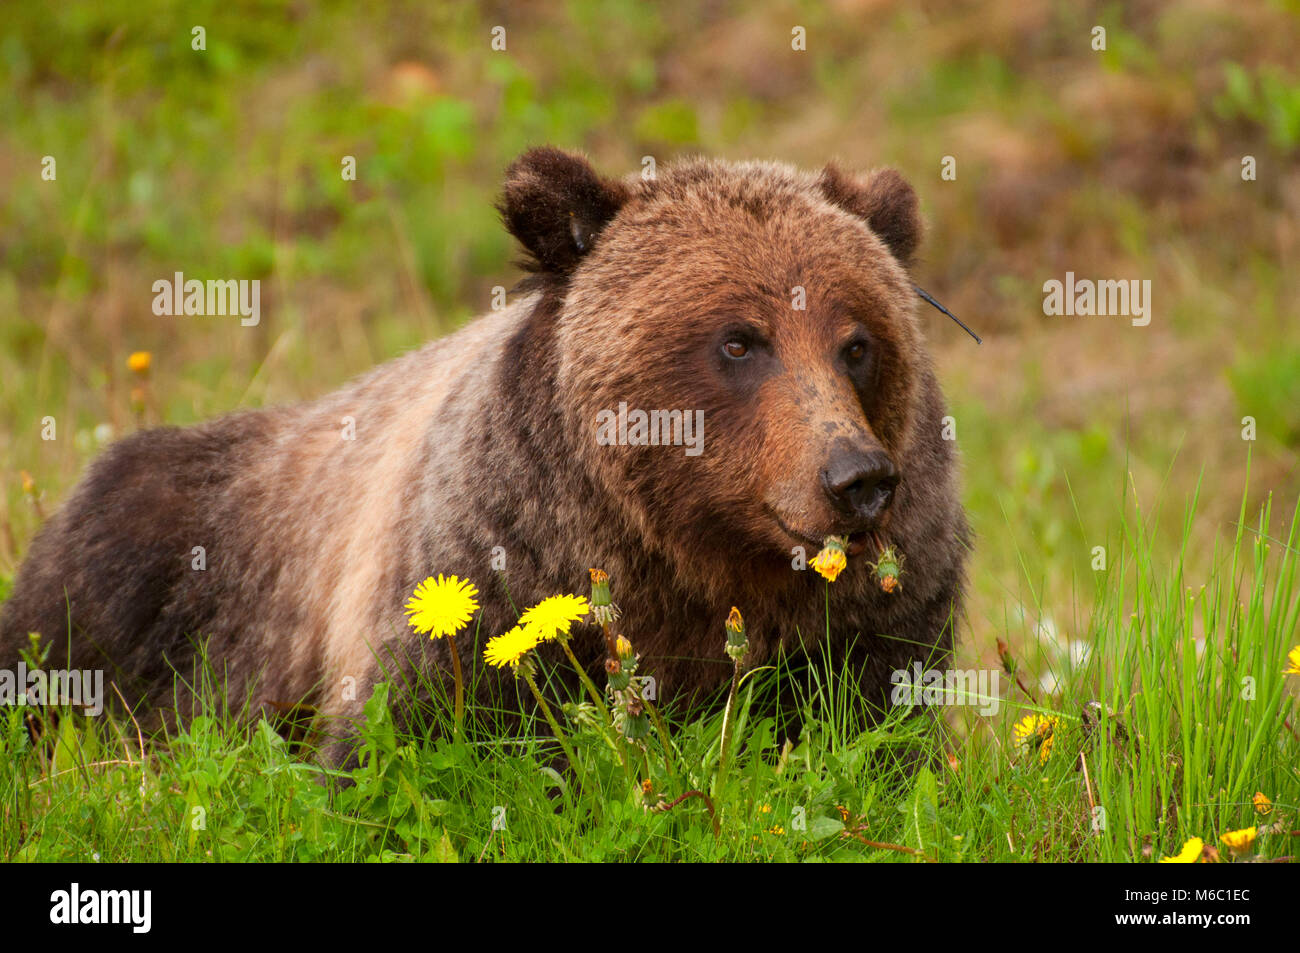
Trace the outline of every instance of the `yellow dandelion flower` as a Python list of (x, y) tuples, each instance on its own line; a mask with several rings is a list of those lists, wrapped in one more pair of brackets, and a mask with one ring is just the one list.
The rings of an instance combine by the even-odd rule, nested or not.
[(445, 577), (441, 574), (435, 579), (431, 575), (416, 587), (405, 607), (409, 624), (418, 634), (429, 634), (432, 639), (454, 635), (468, 624), (479, 605), (476, 599), (478, 591), (472, 583), (454, 576)]
[(1222, 835), (1221, 839), (1222, 843), (1235, 853), (1243, 853), (1252, 846), (1256, 838), (1257, 828), (1253, 827), (1228, 832)]
[(148, 373), (151, 367), (151, 363), (152, 357), (151, 352), (145, 351), (132, 352), (128, 358), (127, 365), (129, 370), (140, 375), (144, 375)]
[(1256, 812), (1262, 816), (1271, 813), (1273, 805), (1271, 800), (1262, 792), (1256, 792), (1253, 796), (1252, 800)]
[(1194, 863), (1200, 860), (1204, 847), (1202, 839), (1194, 837), (1186, 841), (1181, 851), (1173, 857), (1162, 858), (1160, 863)]
[(1059, 718), (1035, 714), (1030, 714), (1021, 719), (1013, 728), (1013, 738), (1018, 746), (1027, 747), (1038, 747), (1040, 763), (1045, 763), (1049, 758), (1059, 724)]
[(509, 631), (490, 640), (485, 647), (484, 658), (487, 664), (500, 668), (506, 665), (517, 666), (523, 658), (540, 643), (535, 630), (517, 626)]
[(519, 619), (519, 625), (534, 632), (539, 642), (552, 640), (558, 637), (567, 636), (574, 622), (589, 614), (590, 607), (585, 597), (565, 594), (548, 597), (524, 612)]
[(1288, 665), (1283, 674), (1292, 675), (1300, 675), (1300, 644), (1289, 650), (1287, 658)]
[(811, 560), (811, 567), (829, 582), (834, 582), (847, 565), (846, 542), (838, 537), (832, 536), (826, 538), (823, 549)]
[(780, 825), (776, 825), (770, 828), (766, 831), (771, 834), (781, 836), (785, 834), (784, 828)]

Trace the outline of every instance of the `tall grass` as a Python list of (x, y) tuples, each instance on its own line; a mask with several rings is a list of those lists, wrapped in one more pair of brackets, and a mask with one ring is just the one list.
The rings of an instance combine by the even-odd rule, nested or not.
[[(1024, 678), (1004, 680), (1002, 709), (988, 718), (965, 706), (938, 719), (896, 708), (879, 724), (863, 729), (865, 706), (847, 673), (820, 659), (797, 702), (804, 724), (797, 743), (786, 741), (765, 700), (793, 682), (787, 660), (745, 675), (736, 694), (732, 763), (720, 774), (722, 710), (666, 713), (668, 739), (647, 738), (650, 793), (630, 780), (588, 697), (574, 692), (556, 710), (582, 769), (582, 786), (535, 712), (481, 711), (453, 738), (451, 704), (436, 685), (430, 720), (411, 732), (396, 728), (386, 684), (369, 700), (358, 767), (323, 773), (307, 749), (290, 744), (265, 721), (251, 726), (213, 693), (206, 713), (148, 739), (121, 713), (100, 718), (20, 707), (5, 709), (0, 748), (0, 855), (6, 860), (658, 860), (1146, 861), (1172, 855), (1192, 836), (1214, 846), (1226, 831), (1258, 825), (1252, 856), (1290, 857), (1300, 798), (1300, 739), (1295, 732), (1297, 677), (1282, 674), (1300, 615), (1298, 513), (1276, 537), (1270, 499), (1250, 518), (1244, 497), (1234, 531), (1217, 543), (1202, 580), (1186, 571), (1197, 500), (1193, 496), (1182, 519), (1183, 551), (1174, 563), (1160, 564), (1153, 545), (1158, 515), (1131, 502), (1105, 572), (1098, 573), (1086, 661), (1063, 670), (1051, 696)], [(1049, 742), (1017, 747), (1013, 726), (1031, 712), (1056, 720)], [(557, 666), (543, 663), (538, 673), (552, 698), (564, 691)], [(1256, 790), (1273, 800), (1272, 814), (1260, 818), (1251, 802)], [(705, 799), (682, 794), (711, 791), (717, 834)]]

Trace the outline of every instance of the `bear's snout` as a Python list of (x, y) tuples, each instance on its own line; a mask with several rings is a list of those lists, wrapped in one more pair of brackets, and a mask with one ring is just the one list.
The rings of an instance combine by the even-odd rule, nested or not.
[(881, 518), (892, 502), (900, 477), (897, 467), (887, 453), (880, 449), (837, 448), (821, 471), (822, 485), (833, 507), (860, 530), (871, 527)]

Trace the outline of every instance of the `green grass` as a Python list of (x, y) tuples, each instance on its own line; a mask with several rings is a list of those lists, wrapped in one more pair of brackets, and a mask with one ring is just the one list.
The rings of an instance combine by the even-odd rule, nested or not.
[[(555, 763), (558, 747), (534, 713), (510, 730), (492, 712), (454, 740), (446, 699), (415, 734), (395, 730), (385, 685), (368, 702), (361, 765), (345, 775), (350, 786), (325, 785), (308, 751), (295, 751), (265, 720), (251, 727), (219, 704), (169, 735), (140, 741), (130, 719), (11, 708), (0, 742), (0, 857), (9, 860), (311, 861), (588, 860), (1144, 861), (1174, 854), (1193, 836), (1213, 846), (1227, 830), (1272, 825), (1254, 847), (1262, 858), (1292, 857), (1300, 802), (1300, 740), (1295, 733), (1297, 677), (1282, 674), (1300, 615), (1300, 523), (1294, 518), (1274, 537), (1270, 500), (1250, 520), (1244, 497), (1236, 531), (1216, 545), (1204, 576), (1194, 577), (1183, 560), (1162, 564), (1152, 552), (1158, 517), (1130, 501), (1104, 571), (1096, 574), (1093, 612), (1079, 634), (1092, 649), (1076, 666), (1049, 655), (1056, 678), (1052, 695), (1034, 686), (1032, 665), (1012, 658), (1018, 679), (1003, 678), (1001, 711), (985, 717), (972, 706), (953, 706), (942, 721), (896, 709), (881, 726), (860, 728), (863, 705), (841, 673), (824, 664), (801, 703), (806, 727), (797, 745), (784, 745), (773, 718), (750, 713), (787, 673), (778, 666), (746, 677), (737, 696), (736, 757), (720, 774), (721, 713), (669, 720), (666, 740), (651, 734), (644, 759), (657, 802), (695, 791), (711, 793), (717, 834), (703, 798), (691, 797), (667, 811), (653, 811), (622, 769), (615, 747), (584, 697), (555, 707), (586, 779)], [(1017, 747), (1013, 726), (1030, 713), (1057, 720), (1050, 742)], [(1257, 790), (1271, 796), (1275, 811), (1260, 822), (1250, 801)], [(1194, 498), (1180, 521), (1185, 543), (1193, 540)], [(39, 739), (29, 741), (28, 715)]]

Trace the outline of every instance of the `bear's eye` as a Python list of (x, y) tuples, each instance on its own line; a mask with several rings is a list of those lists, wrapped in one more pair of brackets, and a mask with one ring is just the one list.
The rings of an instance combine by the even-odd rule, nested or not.
[(738, 360), (747, 356), (750, 350), (748, 343), (738, 339), (730, 339), (723, 346), (724, 353), (730, 358)]
[(865, 343), (859, 341), (851, 343), (845, 348), (844, 353), (847, 360), (852, 363), (857, 363), (862, 361), (867, 355), (867, 347)]

